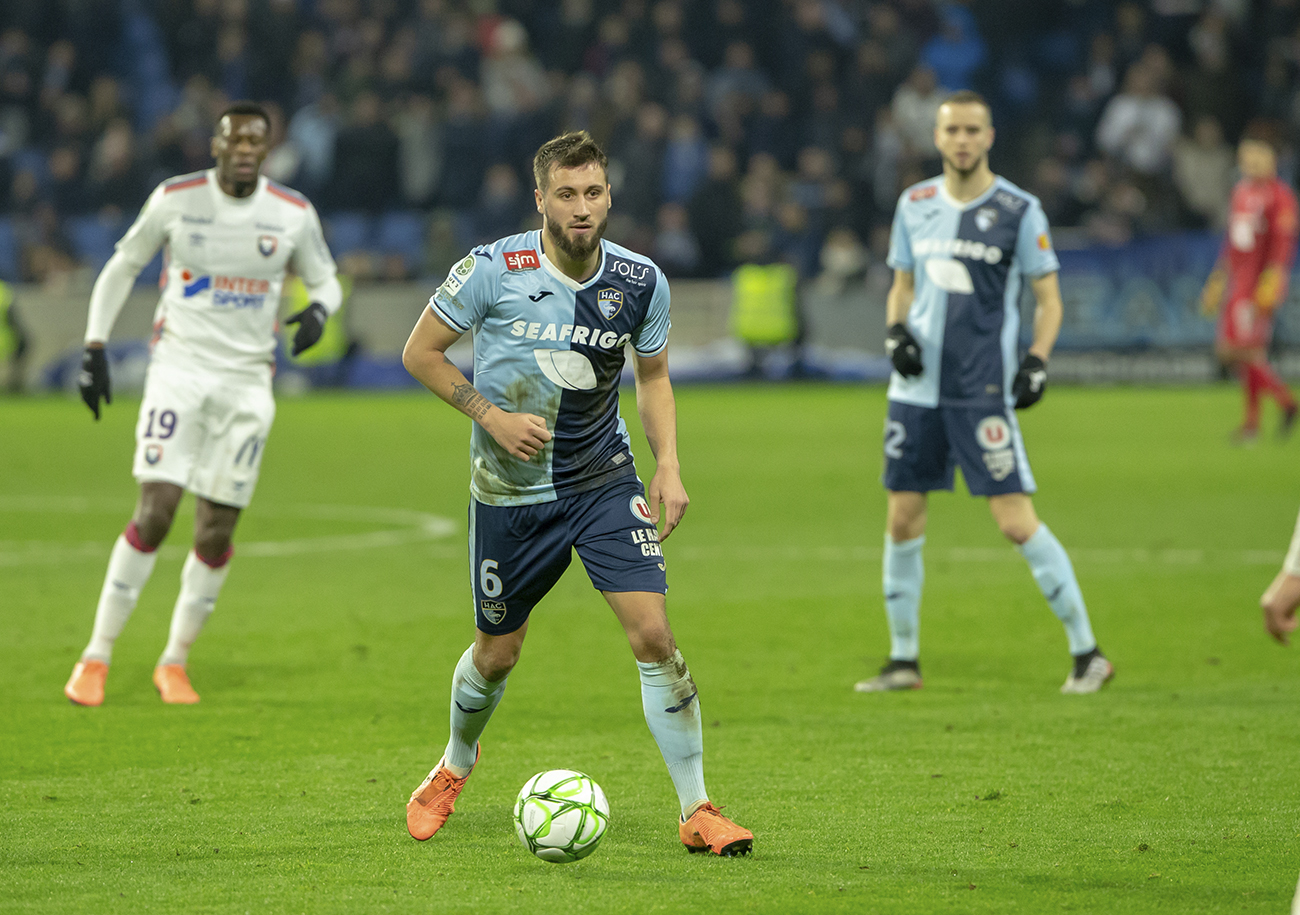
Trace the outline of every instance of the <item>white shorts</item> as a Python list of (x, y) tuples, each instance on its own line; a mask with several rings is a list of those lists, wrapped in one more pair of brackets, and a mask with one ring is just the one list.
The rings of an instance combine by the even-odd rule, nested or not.
[(275, 416), (269, 368), (264, 378), (188, 370), (152, 363), (148, 370), (136, 432), (133, 475), (138, 482), (170, 482), (213, 502), (243, 508), (249, 505), (259, 474), (261, 456)]

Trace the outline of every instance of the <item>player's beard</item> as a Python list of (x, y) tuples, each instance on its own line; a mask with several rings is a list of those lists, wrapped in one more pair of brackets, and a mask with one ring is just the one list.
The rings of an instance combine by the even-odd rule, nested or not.
[(974, 158), (971, 163), (967, 168), (960, 167), (955, 159), (950, 157), (944, 157), (945, 165), (951, 169), (959, 179), (966, 180), (972, 177), (987, 161), (987, 155), (981, 155)]
[(566, 235), (564, 231), (548, 214), (545, 222), (547, 233), (560, 251), (568, 258), (576, 262), (585, 262), (598, 247), (607, 227), (608, 217), (593, 226), (593, 230), (583, 238), (573, 239)]

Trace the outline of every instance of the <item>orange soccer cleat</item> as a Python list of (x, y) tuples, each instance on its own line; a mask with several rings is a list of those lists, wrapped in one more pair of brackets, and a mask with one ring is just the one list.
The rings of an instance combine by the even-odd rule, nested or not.
[(163, 702), (169, 704), (197, 704), (201, 699), (193, 688), (183, 664), (164, 664), (156, 667), (153, 674), (153, 682), (158, 690)]
[(692, 853), (710, 851), (721, 856), (728, 857), (747, 854), (751, 851), (754, 837), (751, 831), (736, 824), (721, 814), (720, 809), (707, 802), (679, 825), (680, 837), (687, 850)]
[[(454, 810), (455, 803), (473, 769), (462, 778), (457, 778), (444, 768), (445, 756), (411, 795), (407, 805), (407, 824), (409, 833), (416, 839), (422, 841), (429, 839), (441, 828)], [(475, 767), (481, 755), (481, 745), (476, 750)]]
[(105, 684), (108, 671), (108, 663), (96, 660), (83, 660), (76, 664), (63, 692), (71, 702), (84, 706), (98, 706), (103, 703)]

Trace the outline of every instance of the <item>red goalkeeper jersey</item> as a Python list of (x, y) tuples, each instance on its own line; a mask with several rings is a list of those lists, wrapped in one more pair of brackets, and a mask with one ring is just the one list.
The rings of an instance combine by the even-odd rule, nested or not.
[(1296, 251), (1298, 222), (1296, 197), (1288, 185), (1278, 178), (1259, 181), (1244, 179), (1238, 182), (1232, 194), (1228, 228), (1221, 259), (1227, 266), (1229, 275), (1228, 302), (1253, 297), (1262, 271), (1269, 266), (1279, 266), (1282, 280), (1278, 295), (1279, 302), (1285, 298), (1287, 280)]

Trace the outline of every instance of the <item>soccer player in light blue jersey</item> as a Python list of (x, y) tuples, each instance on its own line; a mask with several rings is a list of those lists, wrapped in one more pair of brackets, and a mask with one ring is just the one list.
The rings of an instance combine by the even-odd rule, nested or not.
[[(532, 609), (559, 580), (576, 548), (589, 577), (624, 628), (639, 669), (645, 718), (668, 767), (680, 801), (679, 837), (688, 849), (732, 856), (750, 852), (754, 834), (724, 817), (710, 801), (704, 786), (701, 717), (696, 687), (673, 637), (666, 614), (666, 570), (660, 544), (681, 521), (689, 501), (681, 480), (676, 447), (675, 404), (668, 374), (669, 289), (664, 275), (651, 260), (602, 239), (611, 202), (605, 155), (585, 132), (573, 132), (544, 143), (534, 159), (535, 199), (544, 227), (476, 249), (453, 268), (421, 316), (404, 350), (404, 365), (426, 387), (475, 421), (471, 439), (470, 548), (477, 635), (456, 666), (451, 688), (451, 735), (443, 757), (409, 799), (406, 822), (412, 837), (426, 841), (444, 824), (480, 755), (479, 740), (519, 657)], [(638, 412), (657, 465), (647, 489), (636, 474), (627, 430), (617, 407), (626, 345), (632, 345)], [(444, 356), (465, 331), (474, 334), (474, 384)]]
[[(1048, 604), (1065, 628), (1073, 663), (1062, 693), (1094, 693), (1113, 677), (1113, 668), (1098, 647), (1072, 566), (1065, 549), (1036, 515), (1031, 497), (1036, 488), (1014, 411), (1035, 404), (1045, 392), (1047, 364), (1062, 321), (1062, 303), (1048, 225), (1038, 200), (990, 170), (987, 158), (994, 136), (988, 105), (977, 93), (966, 91), (950, 96), (938, 110), (934, 141), (943, 161), (943, 174), (905, 190), (897, 205), (888, 260), (895, 277), (887, 298), (887, 350), (893, 363), (884, 446), (884, 482), (888, 498), (882, 584), (892, 643), (889, 658), (879, 675), (855, 684), (863, 692), (921, 688), (918, 635), (928, 492), (953, 489), (955, 467), (959, 465), (971, 494), (987, 497), (995, 522), (1026, 560)], [(1027, 280), (1037, 302), (1032, 342), (1024, 359), (1018, 359), (1020, 293)]]

